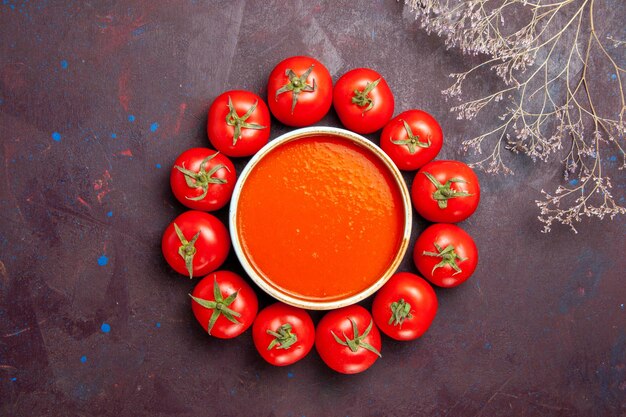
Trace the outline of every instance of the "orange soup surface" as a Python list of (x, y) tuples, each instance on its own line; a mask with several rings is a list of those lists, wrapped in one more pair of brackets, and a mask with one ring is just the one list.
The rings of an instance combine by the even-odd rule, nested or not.
[(243, 251), (250, 264), (268, 284), (296, 298), (318, 301), (331, 301), (346, 298), (358, 293), (376, 282), (390, 266), (400, 247), (404, 228), (404, 212), (401, 192), (385, 165), (367, 150), (348, 140), (329, 136), (314, 136), (294, 140), (278, 146), (262, 158), (250, 172), (242, 189), (238, 204), (236, 225)]

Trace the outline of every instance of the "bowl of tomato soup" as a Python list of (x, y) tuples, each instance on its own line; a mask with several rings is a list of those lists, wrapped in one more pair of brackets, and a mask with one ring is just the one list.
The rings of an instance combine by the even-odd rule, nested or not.
[(259, 287), (278, 300), (302, 308), (320, 310), (338, 308), (358, 302), (377, 291), (395, 272), (407, 249), (411, 230), (412, 212), (409, 193), (401, 174), (388, 156), (372, 142), (357, 134), (343, 129), (327, 127), (310, 127), (291, 131), (268, 143), (249, 162), (240, 175), (233, 194), (229, 215), (230, 231), (235, 251), (245, 270)]

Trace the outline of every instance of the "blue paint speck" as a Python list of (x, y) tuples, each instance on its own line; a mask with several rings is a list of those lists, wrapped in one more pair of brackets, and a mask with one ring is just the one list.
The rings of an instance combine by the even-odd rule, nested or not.
[(160, 328), (161, 327), (161, 323), (159, 322), (157, 322), (156, 325), (157, 328)]
[(111, 211), (110, 211), (106, 213), (107, 217), (111, 217), (113, 216), (113, 212)]
[(162, 167), (161, 164), (158, 163), (154, 166), (156, 166), (156, 168), (160, 169)]
[(14, 382), (15, 381), (18, 379), (16, 377), (12, 377), (10, 380)]
[(614, 162), (617, 160), (617, 157), (614, 155), (609, 157), (609, 161)]
[(81, 363), (86, 363), (87, 361), (87, 356), (82, 356), (80, 359)]
[(68, 67), (68, 62), (65, 60), (61, 60), (60, 63), (61, 68), (63, 69), (67, 69)]
[(116, 139), (117, 137), (116, 133), (111, 133), (111, 138)]
[(153, 122), (150, 127), (151, 132), (156, 132), (159, 126), (160, 125), (156, 122)]
[(611, 80), (615, 80), (617, 79), (617, 75), (614, 73), (612, 74), (611, 75)]
[(101, 331), (104, 333), (109, 333), (111, 329), (111, 326), (107, 323), (103, 323), (101, 326)]
[(288, 372), (287, 377), (290, 378), (294, 378), (294, 376), (295, 376), (293, 372)]
[(136, 29), (132, 32), (133, 36), (138, 36), (142, 34), (146, 31), (146, 27), (145, 25)]
[(98, 262), (97, 260), (99, 266), (103, 266), (107, 265), (108, 261), (108, 257), (106, 255), (102, 255), (98, 258)]
[(570, 185), (575, 186), (577, 185), (579, 181), (577, 180), (579, 179), (573, 179), (569, 181)]
[(486, 342), (484, 345), (484, 349), (489, 350), (493, 349), (492, 348), (492, 344), (490, 342)]
[(61, 137), (62, 137), (60, 133), (58, 132), (53, 132), (51, 136), (54, 141), (59, 142), (61, 141)]
[(135, 116), (133, 115), (129, 115), (128, 117), (128, 121), (130, 122), (134, 122), (135, 120)]

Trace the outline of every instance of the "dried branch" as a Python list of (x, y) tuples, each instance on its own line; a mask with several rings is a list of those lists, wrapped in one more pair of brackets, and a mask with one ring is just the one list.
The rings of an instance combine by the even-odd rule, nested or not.
[[(549, 232), (554, 221), (568, 225), (575, 231), (575, 223), (585, 216), (600, 219), (626, 213), (626, 208), (618, 203), (611, 193), (612, 185), (605, 168), (609, 149), (617, 150), (621, 161), (619, 169), (626, 167), (624, 148), (626, 103), (624, 88), (626, 73), (626, 42), (608, 35), (602, 40), (597, 29), (595, 12), (596, 0), (406, 0), (425, 29), (442, 37), (448, 47), (458, 47), (466, 54), (487, 56), (482, 62), (465, 72), (451, 75), (455, 82), (442, 93), (448, 98), (458, 99), (461, 103), (451, 109), (462, 119), (470, 120), (489, 110), (501, 111), (498, 126), (488, 132), (463, 142), (464, 149), (481, 156), (486, 146), (493, 150), (472, 164), (491, 173), (513, 173), (503, 158), (504, 150), (526, 155), (534, 160), (547, 161), (566, 146), (570, 149), (563, 161), (566, 185), (560, 186), (552, 194), (542, 190), (544, 199), (536, 202), (540, 210), (539, 220), (544, 224), (544, 232)], [(462, 100), (465, 83), (476, 78), (485, 67), (492, 70), (503, 80), (503, 87), (481, 97)], [(605, 74), (607, 70), (612, 74), (607, 82)], [(614, 21), (619, 23), (625, 20), (618, 17)]]

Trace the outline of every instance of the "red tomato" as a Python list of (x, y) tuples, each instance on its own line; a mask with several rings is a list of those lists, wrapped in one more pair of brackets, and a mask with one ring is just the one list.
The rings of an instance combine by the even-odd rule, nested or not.
[(420, 273), (432, 283), (441, 287), (454, 287), (464, 282), (472, 275), (476, 268), (478, 260), (478, 251), (473, 239), (466, 232), (456, 225), (442, 223), (429, 226), (417, 239), (414, 250), (413, 257), (416, 266)]
[(390, 121), (384, 128), (381, 134), (380, 143), (381, 148), (385, 151), (401, 170), (415, 170), (434, 159), (440, 151), (443, 143), (443, 132), (437, 121), (429, 114), (421, 110), (410, 110), (402, 113)]
[(225, 156), (213, 150), (206, 148), (193, 148), (184, 152), (176, 159), (170, 175), (170, 184), (175, 197), (184, 205), (192, 209), (206, 211), (218, 210), (227, 204), (232, 194), (236, 180), (236, 173), (232, 162)]
[(436, 294), (430, 285), (423, 278), (411, 273), (401, 272), (393, 275), (387, 283), (376, 293), (372, 307), (372, 313), (376, 324), (383, 333), (396, 340), (413, 340), (423, 335), (431, 324), (436, 314), (438, 305)]
[(270, 135), (270, 115), (266, 104), (261, 98), (252, 92), (240, 90), (231, 90), (220, 95), (214, 100), (208, 112), (207, 131), (209, 140), (217, 150), (231, 157), (240, 157), (253, 155), (268, 142)]
[(261, 356), (272, 365), (281, 366), (293, 364), (306, 356), (313, 347), (315, 336), (315, 327), (309, 314), (304, 310), (281, 303), (276, 303), (267, 307), (260, 312), (254, 322), (252, 331), (254, 344)]
[(350, 71), (343, 75), (337, 82), (333, 90), (333, 105), (343, 125), (347, 128), (357, 133), (366, 134), (374, 132), (382, 128), (392, 117), (394, 109), (394, 97), (385, 79), (376, 71), (366, 68), (359, 68)]
[(166, 229), (162, 238), (162, 251), (167, 262), (173, 269), (182, 274), (189, 275), (189, 277), (204, 275), (216, 269), (225, 261), (230, 249), (230, 238), (226, 227), (214, 216), (203, 212), (190, 210), (178, 216)]
[(313, 58), (305, 56), (294, 56), (281, 61), (270, 74), (268, 82), (268, 101), (271, 112), (279, 121), (286, 125), (300, 127), (310, 125), (319, 121), (326, 115), (332, 103), (332, 80), (330, 74), (324, 65)]
[(412, 185), (411, 193), (413, 204), (420, 215), (431, 222), (454, 223), (462, 221), (474, 213), (479, 203), (480, 195), (480, 188), (478, 178), (472, 169), (462, 162), (439, 160), (423, 166), (416, 175)]
[(335, 371), (346, 374), (352, 374), (366, 371), (380, 357), (381, 343), (380, 333), (370, 313), (364, 308), (357, 304), (328, 312), (320, 321), (317, 326), (315, 343), (317, 351), (324, 362)]
[(191, 304), (194, 315), (203, 328), (212, 336), (223, 339), (228, 339), (238, 336), (250, 327), (258, 311), (258, 301), (255, 292), (239, 275), (228, 271), (217, 271), (206, 276), (195, 287), (191, 296), (192, 300)]

